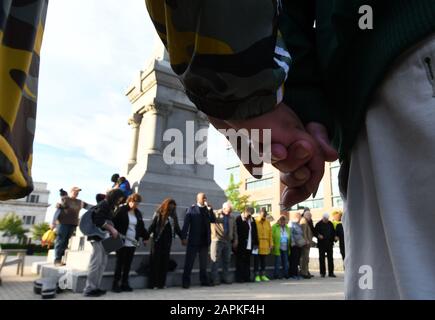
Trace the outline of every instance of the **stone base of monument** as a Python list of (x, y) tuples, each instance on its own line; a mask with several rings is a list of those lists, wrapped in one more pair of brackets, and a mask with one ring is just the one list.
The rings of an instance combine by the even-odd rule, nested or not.
[[(86, 285), (87, 271), (71, 270), (62, 266), (63, 272), (72, 271), (73, 273), (72, 291), (76, 293), (81, 293)], [(148, 277), (143, 275), (139, 275), (134, 271), (130, 271), (129, 284), (134, 289), (143, 289), (148, 287)], [(182, 279), (183, 269), (181, 268), (167, 274), (166, 287), (181, 287), (182, 283)], [(113, 282), (113, 271), (105, 271), (102, 282), (101, 289), (110, 290)], [(59, 268), (52, 265), (50, 266), (43, 266), (41, 277), (54, 277), (60, 272)], [(199, 273), (199, 269), (193, 269), (191, 277), (191, 286), (200, 286)], [(268, 265), (266, 272), (268, 277), (272, 278), (273, 274), (273, 267)], [(235, 278), (235, 268), (230, 268), (230, 273), (229, 277), (232, 282)]]
[[(62, 267), (56, 267), (51, 263), (41, 264), (40, 268), (42, 277), (46, 277), (57, 276), (59, 273), (72, 272), (72, 291), (78, 293), (82, 292), (85, 286), (87, 274), (87, 267), (91, 252), (75, 251), (69, 251), (67, 261), (67, 265)], [(135, 254), (132, 264), (129, 280), (130, 286), (135, 289), (142, 289), (148, 287), (148, 277), (144, 275), (138, 275), (136, 271), (142, 263), (148, 264), (149, 252), (139, 250)], [(177, 266), (176, 270), (172, 272), (168, 272), (166, 286), (169, 287), (181, 287), (185, 252), (171, 252), (170, 258), (176, 262)], [(102, 289), (110, 290), (113, 282), (114, 272), (116, 261), (116, 255), (113, 253), (109, 255), (108, 262), (102, 283)], [(317, 273), (319, 269), (318, 253), (317, 249), (312, 249), (310, 264), (310, 270)], [(191, 286), (199, 285), (199, 259), (197, 258), (195, 262), (191, 277)], [(267, 274), (270, 278), (273, 276), (274, 256), (267, 256)], [(334, 252), (334, 263), (336, 271), (343, 271), (343, 266), (341, 257), (337, 256), (337, 252)], [(235, 274), (235, 258), (233, 254), (231, 259), (230, 278), (234, 282)], [(253, 270), (251, 275), (253, 278)], [(210, 262), (208, 270), (210, 269)], [(253, 258), (251, 263), (253, 264)]]
[[(85, 286), (87, 274), (87, 270), (92, 250), (92, 245), (77, 229), (76, 236), (72, 237), (69, 244), (69, 248), (65, 253), (64, 258), (65, 266), (59, 267), (54, 266), (54, 250), (49, 251), (46, 262), (35, 263), (32, 268), (35, 272), (43, 277), (57, 276), (66, 272), (70, 272), (72, 279), (70, 286), (73, 292), (82, 292)], [(182, 246), (180, 241), (177, 237), (173, 242), (171, 249), (170, 259), (174, 260), (177, 265), (175, 271), (168, 273), (166, 287), (182, 286), (182, 276), (184, 265), (186, 247)], [(132, 263), (129, 282), (131, 287), (135, 289), (140, 289), (147, 288), (148, 284), (148, 277), (144, 275), (138, 275), (136, 272), (142, 264), (148, 265), (149, 259), (149, 247), (140, 246), (136, 251)], [(110, 290), (113, 282), (114, 272), (116, 264), (116, 253), (110, 253), (108, 260), (102, 283), (102, 289)], [(312, 248), (310, 252), (310, 270), (318, 272), (319, 268), (318, 249)], [(191, 279), (191, 286), (199, 285), (199, 260), (197, 256), (194, 264)], [(343, 263), (338, 248), (334, 248), (334, 263), (336, 271), (343, 271)], [(270, 255), (266, 259), (267, 271), (267, 275), (272, 277), (274, 266), (274, 256)], [(234, 280), (235, 272), (235, 257), (233, 254), (231, 258), (230, 278)], [(210, 260), (207, 268), (210, 270)], [(253, 257), (251, 261), (251, 266), (253, 266)]]

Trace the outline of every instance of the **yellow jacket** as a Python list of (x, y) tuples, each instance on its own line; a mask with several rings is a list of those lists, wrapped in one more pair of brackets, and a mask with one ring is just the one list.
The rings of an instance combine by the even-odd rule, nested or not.
[(261, 255), (266, 255), (270, 254), (270, 249), (273, 245), (272, 234), (272, 230), (270, 222), (266, 219), (263, 221), (260, 216), (259, 216), (255, 218), (257, 228), (259, 244), (259, 249), (258, 253)]

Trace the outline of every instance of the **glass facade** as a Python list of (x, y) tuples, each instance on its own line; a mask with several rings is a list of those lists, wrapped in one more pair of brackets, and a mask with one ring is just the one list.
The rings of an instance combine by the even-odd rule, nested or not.
[(245, 180), (245, 190), (254, 190), (271, 187), (273, 183), (273, 176), (272, 172), (267, 174), (263, 175), (262, 179), (249, 178)]
[(260, 200), (256, 201), (255, 212), (257, 213), (259, 212), (261, 208), (265, 208), (268, 213), (271, 213), (272, 211), (272, 203), (273, 199), (262, 199), (264, 200)]

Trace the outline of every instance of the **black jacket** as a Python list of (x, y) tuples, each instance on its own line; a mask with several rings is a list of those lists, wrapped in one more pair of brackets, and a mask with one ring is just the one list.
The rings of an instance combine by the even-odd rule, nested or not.
[(342, 223), (338, 223), (336, 226), (336, 235), (339, 239), (339, 243), (340, 251), (343, 252), (345, 251), (344, 235), (344, 231)]
[[(123, 205), (118, 208), (113, 219), (114, 226), (117, 231), (123, 235), (126, 235), (128, 229), (129, 223), (128, 213), (130, 209), (128, 205)], [(143, 220), (143, 217), (141, 213), (138, 209), (134, 210), (137, 221), (136, 228), (136, 240), (139, 240), (140, 237), (144, 240), (149, 240), (149, 234), (145, 227)]]
[(163, 243), (169, 248), (173, 240), (171, 239), (175, 237), (175, 233), (181, 239), (181, 231), (178, 220), (177, 214), (174, 212), (170, 214), (170, 218), (162, 227), (161, 220), (161, 215), (157, 213), (154, 214), (151, 224), (148, 230), (150, 234), (153, 234), (153, 240), (154, 244), (158, 242)]
[[(248, 241), (249, 233), (249, 226), (248, 222), (243, 220), (241, 215), (239, 215), (236, 219), (236, 227), (238, 238), (238, 245), (237, 250), (246, 250)], [(257, 228), (256, 226), (256, 222), (251, 217), (251, 249), (255, 248), (254, 247), (259, 245)]]
[(187, 209), (182, 231), (182, 239), (186, 239), (188, 236), (188, 245), (210, 245), (211, 241), (211, 230), (210, 223), (214, 223), (216, 219), (214, 212), (205, 208), (208, 214), (204, 215), (200, 212), (200, 208), (196, 205), (192, 205), (189, 209)]
[[(102, 228), (103, 225), (108, 222), (113, 222), (114, 213), (112, 209), (109, 205), (107, 201), (108, 200), (103, 200), (94, 207), (89, 210), (93, 210), (92, 215), (92, 220), (93, 222), (97, 227)], [(103, 240), (100, 237), (96, 236), (89, 236), (88, 241), (99, 241)]]
[[(329, 222), (325, 223), (321, 220), (315, 225), (316, 237), (318, 238), (318, 246), (332, 246), (334, 242), (335, 234), (335, 230), (333, 225), (332, 222), (328, 221)], [(323, 235), (323, 239), (319, 239), (319, 235)]]

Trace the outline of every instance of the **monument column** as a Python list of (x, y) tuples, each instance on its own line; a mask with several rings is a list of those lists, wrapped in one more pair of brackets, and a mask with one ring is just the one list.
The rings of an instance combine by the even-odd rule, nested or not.
[(132, 117), (129, 119), (128, 124), (131, 126), (132, 130), (132, 142), (130, 156), (128, 162), (128, 172), (130, 171), (133, 166), (137, 163), (137, 152), (138, 148), (139, 130), (143, 115), (138, 113), (134, 113)]
[(208, 136), (208, 132), (209, 122), (208, 118), (203, 112), (199, 111), (196, 115), (196, 123), (201, 134), (197, 137), (201, 140), (197, 141), (196, 142), (196, 146), (195, 150), (197, 150), (199, 154), (196, 154), (196, 159), (197, 163), (201, 164), (205, 164), (207, 161)]
[(162, 140), (164, 132), (165, 126), (165, 118), (169, 112), (169, 107), (161, 103), (154, 101), (145, 108), (145, 114), (149, 120), (148, 122), (149, 128), (146, 129), (149, 134), (147, 141), (147, 149), (150, 151), (147, 153), (157, 154), (161, 154), (162, 150)]

